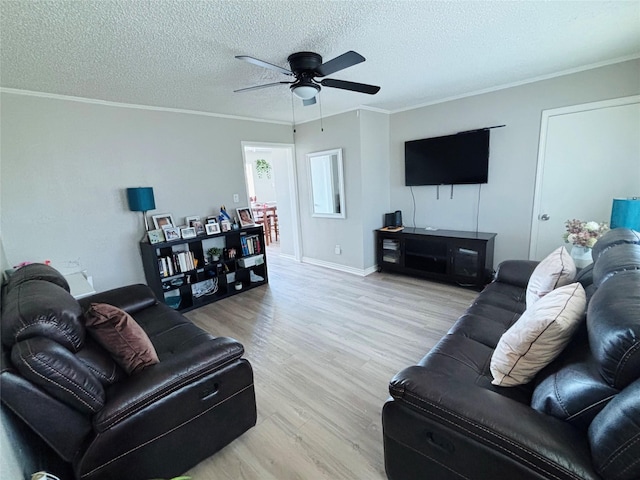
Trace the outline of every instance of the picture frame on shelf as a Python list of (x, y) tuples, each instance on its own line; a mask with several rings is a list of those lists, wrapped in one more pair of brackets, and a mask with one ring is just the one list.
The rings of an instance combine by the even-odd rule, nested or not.
[(182, 238), (185, 239), (195, 238), (197, 236), (195, 227), (190, 227), (186, 227), (181, 229)]
[(205, 229), (203, 223), (199, 220), (194, 220), (196, 221), (192, 221), (190, 226), (194, 228), (195, 228), (196, 234), (197, 235), (204, 235), (205, 233)]
[(162, 229), (154, 229), (156, 230), (151, 230), (147, 232), (148, 234), (149, 243), (152, 244), (160, 243), (165, 241), (165, 237), (164, 232)]
[(216, 222), (214, 223), (208, 223), (205, 225), (206, 233), (207, 235), (211, 235), (215, 234), (220, 233), (220, 225)]
[(168, 213), (153, 215), (152, 218), (156, 229), (162, 229), (166, 226), (175, 226), (175, 224), (172, 215)]
[(164, 235), (166, 239), (166, 241), (170, 241), (177, 240), (181, 238), (181, 234), (180, 229), (179, 227), (169, 226), (165, 226), (163, 229)]
[(218, 223), (218, 219), (217, 216), (208, 216), (206, 219), (206, 223), (208, 224), (213, 223)]
[(188, 226), (193, 226), (191, 222), (200, 221), (200, 216), (188, 216), (186, 217), (185, 218), (185, 224)]
[(220, 224), (222, 233), (223, 232), (226, 232), (231, 230), (231, 222), (228, 220), (223, 220)]
[(241, 228), (242, 227), (256, 226), (252, 215), (251, 208), (245, 207), (243, 208), (238, 208), (236, 209)]

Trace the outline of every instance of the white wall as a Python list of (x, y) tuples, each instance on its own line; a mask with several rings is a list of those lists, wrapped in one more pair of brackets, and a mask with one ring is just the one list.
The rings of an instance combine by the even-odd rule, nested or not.
[(285, 148), (275, 148), (271, 151), (275, 176), (275, 184), (279, 230), (280, 254), (295, 258), (295, 247), (294, 236), (297, 236), (297, 231), (294, 231), (294, 218), (297, 214), (297, 211), (292, 204), (296, 198), (291, 196), (296, 190), (295, 178), (290, 176), (290, 164), (293, 165), (293, 149)]
[(362, 209), (363, 239), (362, 251), (364, 269), (370, 272), (376, 267), (375, 240), (375, 235), (374, 231), (384, 225), (384, 213), (390, 211), (390, 189), (389, 176), (390, 172), (389, 153), (389, 115), (365, 110), (360, 110), (361, 130), (361, 171), (363, 198)]
[[(145, 282), (138, 243), (143, 234), (142, 213), (128, 211), (126, 187), (149, 186), (154, 188), (157, 209), (149, 214), (172, 213), (176, 222), (184, 222), (184, 216), (216, 214), (223, 203), (230, 209), (247, 205), (241, 145), (241, 141), (260, 141), (292, 143), (291, 126), (183, 113), (129, 108), (7, 93), (2, 93), (1, 170), (2, 239), (9, 264), (50, 259), (54, 266), (66, 267), (76, 260), (92, 274), (98, 291), (135, 282)], [(233, 204), (233, 193), (239, 193), (240, 203)]]
[[(492, 130), (491, 135), (488, 185), (482, 185), (478, 224), (479, 231), (497, 232), (494, 266), (504, 259), (528, 257), (541, 115), (543, 110), (613, 98), (622, 97), (640, 93), (640, 59), (596, 69), (394, 114), (390, 118), (390, 172), (391, 210), (402, 209), (405, 225), (412, 225), (412, 201), (410, 188), (404, 185), (404, 141), (443, 135), (506, 123), (506, 128)], [(445, 229), (475, 230), (478, 186), (454, 186), (454, 198), (450, 200), (449, 187), (440, 187), (440, 200), (436, 200), (436, 186), (413, 187), (416, 199), (415, 222), (417, 227), (432, 226)], [(602, 180), (607, 181), (607, 170), (602, 168)], [(567, 172), (568, 182), (572, 173)]]
[[(128, 211), (124, 189), (133, 186), (154, 186), (158, 213), (170, 212), (180, 222), (187, 215), (206, 215), (216, 212), (222, 203), (231, 208), (247, 204), (240, 142), (295, 143), (303, 258), (361, 273), (375, 265), (373, 230), (381, 224), (383, 212), (402, 209), (406, 226), (413, 223), (411, 190), (404, 186), (404, 141), (500, 124), (507, 127), (492, 131), (489, 183), (482, 186), (477, 229), (497, 233), (495, 265), (507, 258), (526, 258), (528, 254), (541, 110), (632, 95), (640, 93), (640, 59), (583, 72), (389, 115), (362, 110), (324, 118), (322, 133), (319, 120), (299, 125), (292, 137), (291, 126), (181, 113), (146, 110), (2, 93), (1, 184), (0, 200), (2, 208), (0, 230), (9, 266), (25, 260), (52, 260), (55, 267), (76, 260), (94, 276), (97, 290), (144, 280), (137, 243), (142, 233), (141, 214)], [(342, 147), (345, 169), (346, 219), (311, 218), (308, 172), (305, 153)], [(451, 200), (447, 188), (441, 188), (441, 200), (436, 200), (435, 187), (414, 187), (416, 225), (465, 230), (475, 230), (478, 186), (456, 186)], [(233, 193), (239, 193), (242, 202), (233, 205)], [(334, 245), (341, 245), (342, 255), (334, 254)]]
[[(360, 130), (359, 113), (355, 111), (323, 119), (323, 132), (319, 120), (296, 126), (295, 140), (302, 240), (303, 260), (337, 265), (358, 270), (363, 269), (362, 250), (362, 242), (363, 234), (361, 214), (363, 201), (361, 174)], [(311, 209), (309, 170), (305, 155), (312, 152), (327, 150), (336, 148), (342, 148), (344, 170), (346, 219), (311, 217)], [(335, 245), (341, 245), (342, 254), (337, 256), (334, 252)]]
[[(303, 260), (325, 265), (359, 274), (367, 274), (373, 272), (376, 264), (374, 230), (382, 226), (383, 214), (389, 210), (389, 114), (365, 110), (359, 110), (330, 117), (324, 119), (322, 132), (318, 121), (297, 126), (297, 132), (295, 137), (301, 212), (303, 251)], [(305, 155), (312, 152), (342, 147), (343, 153), (346, 219), (318, 218), (311, 216), (309, 171)], [(336, 255), (334, 249), (339, 244), (343, 253)]]

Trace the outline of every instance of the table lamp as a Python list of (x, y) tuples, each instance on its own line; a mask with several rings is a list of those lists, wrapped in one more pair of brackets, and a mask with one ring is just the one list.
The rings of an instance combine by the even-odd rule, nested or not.
[(617, 198), (613, 199), (613, 203), (611, 216), (610, 227), (612, 229), (622, 227), (640, 231), (640, 198), (636, 197), (630, 198)]
[(145, 225), (145, 232), (149, 231), (149, 226), (146, 212), (155, 209), (155, 201), (152, 187), (138, 187), (134, 188), (127, 188), (127, 194), (130, 211), (142, 211)]

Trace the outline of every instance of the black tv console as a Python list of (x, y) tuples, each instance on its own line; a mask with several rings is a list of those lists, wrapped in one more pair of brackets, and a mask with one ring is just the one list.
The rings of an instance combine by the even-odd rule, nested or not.
[(409, 227), (397, 232), (376, 230), (377, 262), (379, 270), (385, 270), (421, 276), (433, 279), (452, 282), (466, 286), (482, 287), (491, 280), (493, 273), (493, 258), (495, 233), (473, 232), (446, 230), (430, 230)]

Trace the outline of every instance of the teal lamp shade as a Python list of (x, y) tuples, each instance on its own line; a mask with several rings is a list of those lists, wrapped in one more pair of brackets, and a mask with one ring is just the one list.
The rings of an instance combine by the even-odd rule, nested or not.
[(153, 189), (152, 187), (139, 187), (135, 188), (128, 188), (127, 193), (130, 211), (140, 211), (144, 212), (155, 209), (155, 203)]
[(610, 225), (610, 229), (619, 228), (629, 228), (635, 230), (640, 231), (640, 198), (633, 197), (635, 198), (613, 199), (612, 211)]
[(149, 231), (148, 220), (146, 214), (147, 211), (155, 209), (155, 201), (152, 187), (138, 187), (134, 188), (127, 188), (127, 194), (130, 211), (142, 211), (145, 224), (145, 231)]

